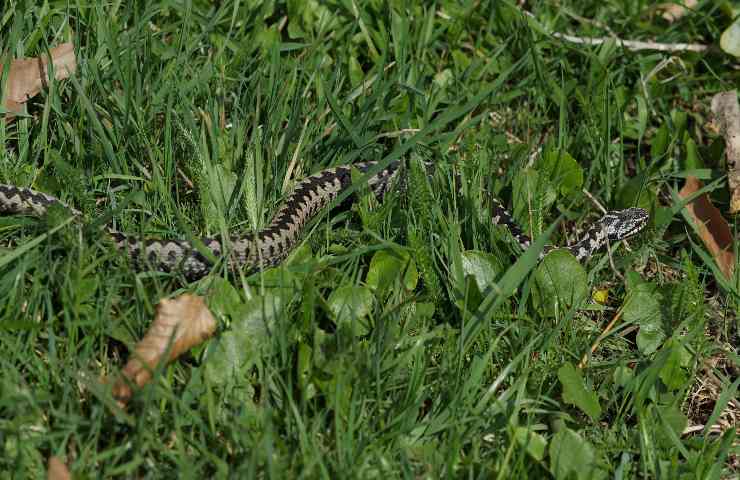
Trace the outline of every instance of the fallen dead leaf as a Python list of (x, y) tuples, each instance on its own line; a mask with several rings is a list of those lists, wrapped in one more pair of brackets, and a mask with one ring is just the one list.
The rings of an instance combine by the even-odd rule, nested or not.
[[(732, 279), (734, 270), (735, 258), (733, 247), (733, 237), (729, 226), (727, 222), (706, 194), (702, 194), (685, 206), (695, 225), (699, 236), (715, 260), (720, 269), (727, 279)], [(702, 188), (704, 183), (694, 177), (689, 176), (679, 194), (680, 198), (687, 198)]]
[(67, 466), (59, 457), (55, 456), (51, 456), (49, 459), (47, 471), (47, 480), (69, 480), (72, 478)]
[(215, 332), (216, 322), (202, 298), (203, 297), (187, 294), (173, 299), (164, 299), (158, 304), (155, 318), (150, 328), (144, 337), (136, 346), (129, 360), (122, 371), (122, 377), (117, 380), (113, 387), (113, 394), (121, 407), (125, 406), (133, 395), (132, 384), (140, 388), (150, 381), (153, 371), (167, 354), (166, 362), (171, 362), (184, 352), (206, 340)]
[[(49, 56), (43, 55), (33, 58), (24, 58), (13, 60), (10, 63), (5, 95), (2, 101), (4, 108), (10, 112), (5, 115), (6, 120), (14, 118), (14, 113), (21, 113), (23, 109), (23, 104), (36, 95), (47, 85), (50, 68), (48, 64)], [(65, 43), (53, 48), (49, 52), (52, 62), (55, 80), (65, 79), (76, 72), (76, 59), (72, 43)], [(2, 66), (0, 62), (0, 73), (2, 73)]]
[(738, 103), (737, 93), (734, 89), (733, 90), (716, 94), (712, 99), (711, 104), (712, 111), (725, 140), (725, 144), (727, 164), (728, 182), (731, 194), (730, 209), (730, 213), (733, 214), (740, 212), (740, 106)]
[(659, 6), (659, 10), (662, 10), (661, 17), (669, 23), (675, 22), (687, 14), (698, 5), (698, 0), (684, 0), (682, 1), (678, 1), (674, 3), (667, 3)]

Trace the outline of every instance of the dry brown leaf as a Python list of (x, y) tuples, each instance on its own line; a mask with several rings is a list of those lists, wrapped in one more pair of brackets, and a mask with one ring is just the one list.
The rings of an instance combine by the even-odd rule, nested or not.
[[(685, 207), (692, 218), (701, 239), (727, 279), (731, 279), (733, 275), (735, 259), (733, 248), (733, 237), (729, 225), (719, 211), (711, 202), (707, 194), (701, 194)], [(679, 193), (680, 198), (687, 198), (702, 188), (704, 183), (692, 176), (688, 176), (684, 186)]]
[(712, 98), (711, 107), (716, 120), (725, 139), (727, 165), (728, 181), (731, 194), (730, 209), (730, 213), (734, 214), (740, 212), (740, 106), (738, 102), (737, 94), (735, 90), (723, 92), (717, 94)]
[(659, 8), (662, 12), (661, 17), (668, 22), (672, 23), (683, 17), (698, 5), (698, 0), (683, 0), (682, 2), (678, 1), (674, 3), (668, 3), (660, 5)]
[(131, 386), (142, 387), (151, 379), (153, 369), (163, 360), (163, 356), (167, 354), (166, 362), (170, 362), (184, 352), (206, 340), (215, 332), (216, 322), (201, 297), (187, 294), (173, 299), (164, 299), (158, 304), (155, 318), (150, 328), (144, 337), (136, 346), (134, 351), (122, 372), (122, 378), (118, 379), (113, 387), (113, 394), (121, 406), (125, 406), (133, 393)]
[(49, 459), (47, 471), (47, 480), (69, 480), (72, 478), (67, 466), (59, 457), (55, 456), (51, 456)]
[[(23, 104), (40, 92), (47, 84), (49, 72), (47, 54), (32, 58), (22, 58), (11, 61), (4, 98), (2, 99), (4, 108), (12, 112), (19, 113), (23, 111)], [(72, 43), (64, 43), (50, 50), (55, 80), (65, 79), (76, 72), (76, 59)], [(6, 115), (6, 119), (10, 119), (15, 116), (11, 113)], [(2, 73), (2, 66), (0, 62), (0, 73)]]

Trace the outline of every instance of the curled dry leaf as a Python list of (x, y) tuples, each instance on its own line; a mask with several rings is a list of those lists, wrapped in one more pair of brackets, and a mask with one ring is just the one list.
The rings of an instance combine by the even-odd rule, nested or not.
[(49, 459), (47, 471), (47, 480), (69, 480), (72, 478), (67, 466), (59, 457), (55, 456), (51, 456)]
[[(50, 56), (42, 55), (34, 58), (22, 58), (11, 61), (4, 97), (2, 100), (4, 108), (11, 112), (20, 113), (23, 109), (22, 104), (39, 93), (47, 83), (50, 69), (48, 64)], [(49, 52), (52, 62), (55, 80), (65, 79), (76, 72), (76, 59), (72, 43), (65, 43), (53, 48)], [(14, 115), (10, 113), (5, 117), (11, 119)], [(0, 74), (2, 70), (2, 65), (0, 61)]]
[[(705, 193), (701, 195), (685, 206), (693, 221), (699, 236), (715, 260), (720, 269), (727, 279), (731, 279), (733, 275), (735, 260), (733, 248), (733, 237), (727, 222)], [(695, 177), (689, 176), (679, 194), (680, 198), (686, 198), (703, 188), (703, 183)]]
[(737, 92), (734, 90), (717, 93), (712, 99), (711, 105), (712, 111), (723, 135), (725, 140), (728, 178), (728, 182), (731, 194), (730, 213), (734, 214), (740, 211), (740, 106), (738, 103)]
[(113, 394), (121, 406), (125, 406), (132, 395), (131, 383), (142, 388), (151, 378), (153, 370), (167, 354), (166, 362), (170, 362), (184, 352), (206, 340), (215, 332), (216, 322), (201, 297), (187, 294), (173, 299), (164, 299), (158, 304), (155, 318), (150, 328), (144, 337), (136, 346), (134, 351), (122, 372), (123, 378), (119, 378), (113, 387)]

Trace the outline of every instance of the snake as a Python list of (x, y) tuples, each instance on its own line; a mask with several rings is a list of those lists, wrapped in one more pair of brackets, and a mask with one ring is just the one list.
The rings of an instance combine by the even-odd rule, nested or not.
[[(123, 233), (108, 226), (104, 227), (117, 248), (127, 253), (137, 267), (166, 272), (180, 271), (190, 280), (200, 279), (209, 273), (218, 259), (224, 258), (231, 268), (253, 271), (280, 264), (298, 244), (309, 222), (334, 202), (337, 197), (353, 185), (353, 168), (363, 174), (368, 187), (380, 198), (388, 191), (401, 170), (401, 162), (396, 160), (381, 169), (375, 161), (361, 162), (324, 169), (299, 181), (277, 210), (268, 226), (258, 231), (239, 236), (224, 238), (205, 237), (196, 240), (144, 238)], [(633, 207), (608, 212), (589, 226), (575, 244), (568, 246), (546, 245), (539, 255), (540, 260), (552, 250), (563, 248), (570, 252), (580, 261), (587, 259), (609, 242), (625, 239), (634, 235), (644, 228), (649, 218), (648, 212), (641, 208)], [(79, 217), (83, 214), (55, 197), (32, 189), (0, 183), (0, 213), (42, 216), (54, 205), (60, 205)], [(506, 227), (523, 251), (530, 247), (531, 238), (523, 232), (499, 200), (491, 198), (492, 223)]]

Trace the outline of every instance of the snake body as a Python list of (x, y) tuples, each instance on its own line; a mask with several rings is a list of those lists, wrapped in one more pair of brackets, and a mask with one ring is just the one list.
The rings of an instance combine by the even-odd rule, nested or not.
[[(233, 237), (223, 242), (219, 239), (207, 237), (194, 242), (182, 239), (143, 239), (106, 228), (117, 248), (127, 252), (136, 264), (163, 271), (174, 271), (180, 269), (189, 279), (197, 279), (207, 274), (214, 265), (208, 254), (216, 259), (226, 254), (230, 267), (254, 270), (277, 264), (285, 258), (297, 244), (308, 222), (352, 185), (352, 167), (365, 175), (376, 167), (377, 162), (365, 162), (325, 169), (300, 181), (275, 214), (269, 226), (257, 232), (238, 237)], [(566, 248), (580, 260), (586, 259), (608, 242), (626, 238), (640, 231), (647, 223), (648, 213), (638, 207), (608, 213), (589, 227), (580, 241), (569, 247), (546, 246), (541, 257), (553, 249)], [(0, 184), (0, 213), (42, 215), (54, 204), (69, 208), (76, 216), (81, 214), (55, 197), (28, 188)], [(532, 241), (518, 226), (500, 202), (492, 199), (492, 219), (494, 223), (505, 226), (523, 249), (527, 249)], [(400, 170), (400, 162), (396, 161), (369, 176), (366, 183), (379, 196), (385, 193)]]

